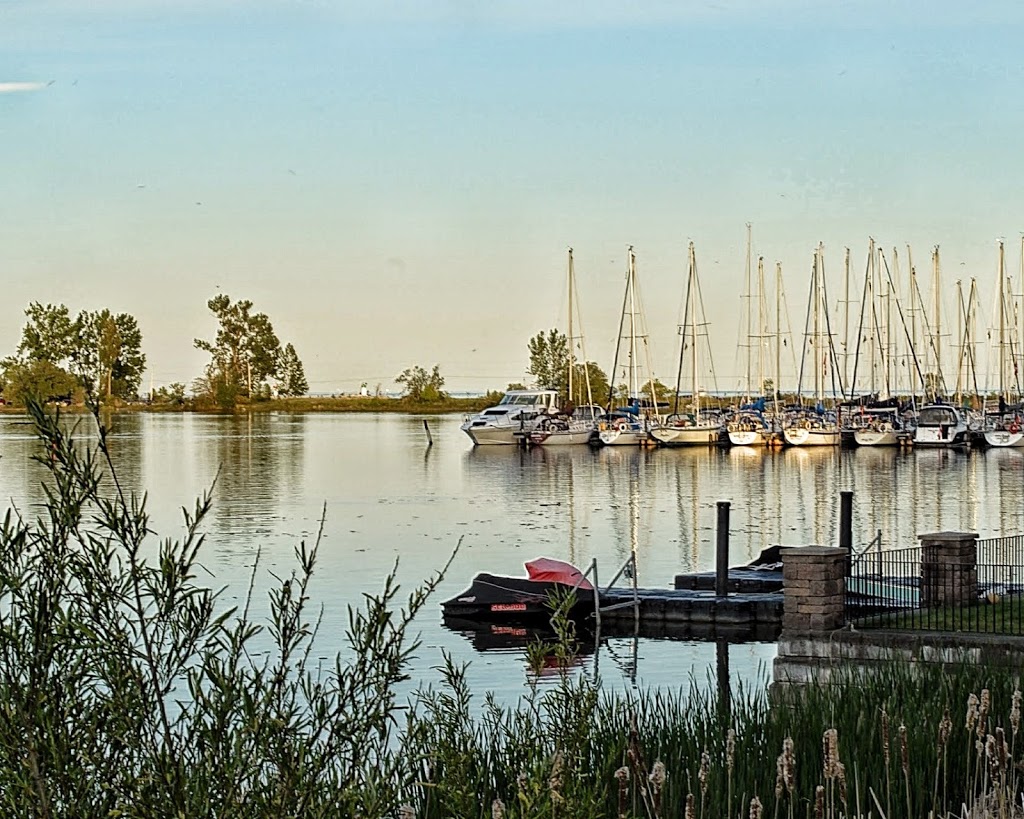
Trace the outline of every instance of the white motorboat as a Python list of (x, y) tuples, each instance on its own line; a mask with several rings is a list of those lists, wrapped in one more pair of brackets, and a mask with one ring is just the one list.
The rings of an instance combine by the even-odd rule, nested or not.
[(930, 404), (922, 407), (918, 415), (913, 441), (915, 447), (969, 447), (968, 426), (962, 414), (956, 407), (946, 404)]
[(535, 390), (509, 390), (498, 404), (487, 408), (476, 415), (467, 417), (460, 427), (471, 439), (475, 445), (515, 445), (532, 432), (538, 418), (555, 414), (559, 406), (559, 395), (556, 390), (539, 389)]

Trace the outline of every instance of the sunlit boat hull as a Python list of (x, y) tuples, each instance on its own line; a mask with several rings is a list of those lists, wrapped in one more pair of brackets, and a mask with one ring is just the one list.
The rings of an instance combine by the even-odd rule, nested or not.
[(660, 426), (652, 428), (650, 433), (651, 438), (661, 445), (670, 446), (706, 446), (718, 444), (721, 428), (719, 424), (713, 425), (700, 425), (684, 427)]
[(601, 444), (607, 446), (638, 446), (644, 443), (647, 439), (647, 435), (646, 431), (629, 429), (625, 430), (621, 430), (614, 428), (601, 430), (598, 434), (598, 439)]
[(853, 436), (855, 442), (858, 446), (871, 447), (899, 446), (900, 442), (899, 436), (895, 430), (884, 430), (856, 429)]
[(955, 426), (945, 430), (937, 427), (919, 427), (915, 431), (913, 442), (915, 447), (935, 448), (944, 447), (965, 447), (969, 445), (968, 432), (966, 426)]
[[(514, 427), (489, 425), (485, 426), (472, 426), (467, 423), (460, 427), (471, 439), (475, 445), (515, 445), (519, 443), (519, 437), (522, 433), (519, 425)], [(528, 431), (530, 425), (525, 427)]]
[(728, 438), (731, 445), (736, 446), (763, 446), (765, 443), (765, 438), (760, 430), (737, 430), (728, 432)]
[(1008, 430), (989, 430), (984, 432), (984, 437), (986, 445), (990, 447), (998, 448), (1024, 447), (1024, 432), (1020, 431), (1015, 432)]
[(594, 433), (594, 427), (587, 425), (575, 429), (561, 430), (535, 430), (529, 434), (528, 440), (531, 445), (549, 447), (554, 446), (585, 445), (589, 443)]
[(803, 447), (824, 446), (838, 446), (842, 437), (838, 429), (809, 429), (802, 427), (790, 427), (783, 430), (786, 445)]

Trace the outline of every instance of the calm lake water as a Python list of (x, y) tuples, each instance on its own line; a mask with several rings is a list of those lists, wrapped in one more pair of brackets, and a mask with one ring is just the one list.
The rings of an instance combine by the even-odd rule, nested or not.
[[(854, 541), (866, 544), (880, 529), (885, 547), (914, 544), (920, 532), (963, 528), (989, 535), (1024, 533), (1024, 451), (996, 450), (985, 453), (809, 450), (686, 450), (473, 448), (454, 415), (429, 418), (435, 445), (428, 447), (422, 418), (402, 415), (262, 414), (238, 417), (139, 413), (113, 417), (111, 441), (123, 485), (148, 494), (154, 527), (164, 536), (181, 534), (181, 509), (216, 482), (203, 562), (213, 587), (225, 587), (225, 599), (234, 602), (245, 592), (258, 551), (261, 555), (257, 586), (260, 593), (294, 565), (293, 547), (315, 537), (325, 506), (326, 522), (313, 595), (325, 614), (315, 653), (328, 658), (342, 649), (347, 605), (360, 603), (362, 592), (377, 591), (396, 560), (406, 589), (439, 569), (462, 538), (462, 547), (438, 595), (418, 622), (424, 641), (412, 668), (413, 685), (436, 681), (443, 650), (470, 663), (469, 678), (477, 691), (491, 690), (505, 700), (523, 691), (528, 675), (522, 646), (486, 647), (441, 625), (439, 602), (464, 589), (477, 571), (521, 574), (523, 562), (541, 554), (566, 559), (585, 567), (595, 556), (606, 581), (636, 548), (639, 585), (670, 587), (675, 572), (713, 569), (717, 500), (731, 500), (731, 562), (747, 562), (768, 544), (836, 543), (839, 490), (854, 489)], [(692, 674), (703, 685), (716, 667), (716, 645), (684, 640), (639, 640), (612, 638), (583, 657), (582, 672), (592, 673), (596, 661), (605, 686), (678, 685)], [(29, 459), (39, 449), (25, 417), (0, 415), (0, 495), (26, 512), (41, 502), (42, 468)], [(748, 681), (765, 677), (775, 653), (774, 643), (744, 643), (728, 647), (730, 676)], [(84, 419), (81, 437), (93, 437), (90, 419)]]

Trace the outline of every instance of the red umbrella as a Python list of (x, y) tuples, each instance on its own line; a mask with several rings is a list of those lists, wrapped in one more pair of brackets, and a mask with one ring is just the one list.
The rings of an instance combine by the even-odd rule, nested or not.
[(567, 562), (545, 557), (539, 557), (525, 564), (530, 579), (539, 581), (556, 582), (576, 587), (583, 590), (593, 590), (592, 584), (586, 579), (578, 568)]

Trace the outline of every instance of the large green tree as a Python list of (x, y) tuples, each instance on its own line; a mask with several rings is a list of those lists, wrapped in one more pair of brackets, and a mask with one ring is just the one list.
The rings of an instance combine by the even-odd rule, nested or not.
[(195, 338), (195, 346), (210, 353), (211, 361), (207, 368), (206, 377), (215, 396), (221, 405), (232, 405), (238, 396), (251, 397), (259, 392), (268, 379), (277, 375), (281, 349), (280, 342), (266, 313), (252, 313), (253, 303), (247, 299), (233, 302), (227, 294), (221, 294), (208, 301), (207, 305), (219, 322), (217, 334), (213, 342)]
[(567, 389), (569, 360), (568, 340), (566, 336), (555, 329), (552, 329), (546, 333), (542, 331), (529, 340), (528, 346), (530, 362), (527, 372), (533, 376), (538, 386), (547, 389), (556, 389), (564, 394)]
[(278, 368), (279, 394), (283, 396), (302, 396), (308, 393), (308, 385), (303, 366), (292, 344), (288, 343), (284, 348), (281, 355)]
[(589, 374), (590, 393), (588, 398), (596, 404), (603, 405), (607, 400), (609, 393), (609, 383), (606, 373), (593, 361), (585, 363), (578, 362), (574, 365), (573, 386), (571, 400), (578, 406), (588, 403), (587, 379)]
[(394, 380), (403, 386), (406, 397), (414, 402), (428, 402), (442, 400), (448, 397), (443, 388), (445, 381), (440, 372), (439, 365), (434, 365), (432, 371), (428, 372), (421, 366), (414, 366), (406, 369)]
[(137, 395), (145, 367), (146, 358), (141, 349), (142, 336), (135, 318), (128, 313), (114, 314), (105, 309), (100, 311), (80, 313), (75, 322), (78, 342), (74, 356), (77, 370), (87, 379), (95, 379), (100, 394), (125, 398)]
[(135, 318), (127, 313), (114, 315), (107, 309), (95, 312), (82, 311), (73, 320), (67, 306), (32, 302), (25, 311), (27, 320), (15, 355), (0, 362), (4, 372), (5, 392), (8, 398), (19, 402), (30, 396), (44, 400), (70, 395), (78, 386), (111, 397), (131, 397), (137, 394), (146, 360), (142, 350), (142, 335)]

